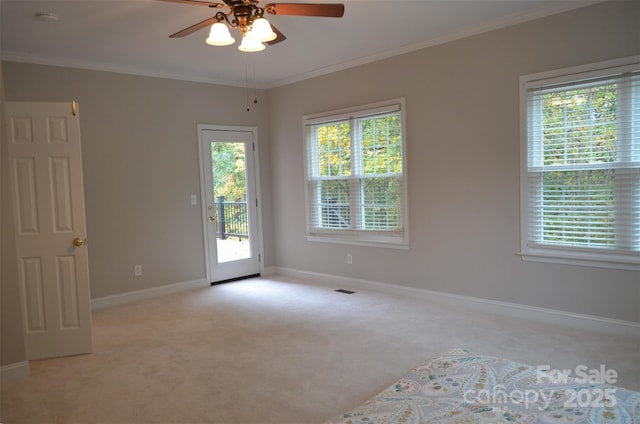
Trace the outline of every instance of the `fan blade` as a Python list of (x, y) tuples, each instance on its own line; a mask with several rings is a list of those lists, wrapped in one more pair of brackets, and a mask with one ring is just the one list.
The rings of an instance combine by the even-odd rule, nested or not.
[(277, 34), (277, 37), (273, 40), (266, 42), (266, 44), (271, 45), (281, 42), (285, 40), (286, 40), (286, 36), (281, 32), (273, 25), (271, 25), (272, 30)]
[(207, 26), (211, 25), (216, 22), (217, 22), (217, 18), (214, 16), (189, 27), (175, 33), (169, 36), (171, 38), (177, 38), (184, 37), (193, 33)]
[(277, 4), (269, 4), (264, 7), (264, 10), (269, 13), (275, 15), (290, 15), (307, 16), (330, 17), (342, 17), (344, 14), (344, 4), (322, 4), (300, 3), (279, 3)]
[(216, 3), (203, 1), (191, 0), (158, 0), (161, 1), (179, 3), (183, 4), (196, 5), (205, 6), (213, 8), (220, 8), (227, 7), (227, 5), (222, 3)]

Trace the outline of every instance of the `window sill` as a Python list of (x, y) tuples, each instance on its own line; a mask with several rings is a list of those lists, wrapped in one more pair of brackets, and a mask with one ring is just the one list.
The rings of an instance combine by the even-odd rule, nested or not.
[(408, 250), (410, 247), (408, 242), (385, 242), (372, 240), (356, 239), (332, 236), (307, 235), (306, 238), (308, 241), (350, 245), (373, 247), (377, 247), (397, 249), (404, 249)]
[(532, 248), (518, 253), (524, 261), (542, 262), (602, 268), (636, 271), (640, 271), (640, 257), (613, 253), (609, 254), (580, 252), (557, 249)]

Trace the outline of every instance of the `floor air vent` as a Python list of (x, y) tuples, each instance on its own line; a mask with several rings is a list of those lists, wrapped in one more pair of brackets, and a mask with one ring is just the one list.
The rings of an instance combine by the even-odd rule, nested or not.
[(352, 291), (351, 291), (343, 289), (338, 289), (334, 291), (337, 292), (345, 294), (353, 294), (356, 292)]

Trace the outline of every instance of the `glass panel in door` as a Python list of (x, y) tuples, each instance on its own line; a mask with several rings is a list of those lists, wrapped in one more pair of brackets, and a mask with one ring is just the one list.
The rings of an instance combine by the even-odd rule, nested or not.
[(250, 258), (251, 254), (247, 192), (246, 160), (245, 143), (239, 142), (214, 142), (210, 142), (213, 179), (213, 196), (215, 212), (217, 262), (221, 263)]

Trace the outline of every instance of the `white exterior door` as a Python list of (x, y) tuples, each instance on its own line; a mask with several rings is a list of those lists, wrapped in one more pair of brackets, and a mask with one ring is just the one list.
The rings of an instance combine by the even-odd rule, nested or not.
[(24, 319), (27, 356), (30, 360), (51, 357), (88, 353), (92, 350), (91, 311), (89, 288), (88, 258), (85, 236), (86, 232), (82, 172), (79, 119), (75, 102), (57, 103), (38, 103), (6, 102), (6, 122), (16, 237), (19, 276)]
[(259, 221), (257, 211), (258, 202), (255, 153), (255, 130), (204, 126), (199, 126), (199, 133), (202, 170), (203, 212), (206, 244), (207, 264), (207, 276), (212, 284), (260, 274)]

